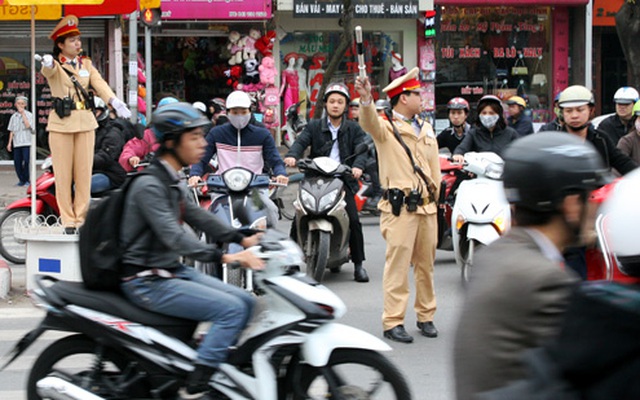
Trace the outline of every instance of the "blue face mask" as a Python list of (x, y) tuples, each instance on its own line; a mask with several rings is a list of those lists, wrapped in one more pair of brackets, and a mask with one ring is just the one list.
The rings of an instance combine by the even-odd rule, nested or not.
[(479, 118), (480, 121), (483, 126), (488, 129), (492, 129), (497, 123), (499, 119), (499, 115), (480, 115)]

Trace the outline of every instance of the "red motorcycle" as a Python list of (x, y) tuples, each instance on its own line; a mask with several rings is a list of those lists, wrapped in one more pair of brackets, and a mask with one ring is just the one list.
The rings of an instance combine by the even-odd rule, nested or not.
[[(29, 185), (27, 189), (27, 197), (15, 201), (7, 206), (0, 220), (0, 254), (7, 260), (16, 264), (23, 264), (26, 260), (26, 245), (24, 241), (15, 237), (15, 226), (25, 221), (31, 216), (31, 193), (34, 185)], [(59, 212), (55, 196), (55, 179), (52, 167), (51, 158), (47, 157), (42, 165), (44, 172), (41, 176), (37, 178), (35, 185), (36, 194), (35, 211), (39, 218), (47, 220), (50, 217), (58, 218)]]
[(455, 163), (446, 155), (440, 155), (439, 159), (442, 178), (438, 206), (438, 240), (437, 249), (453, 251), (453, 244), (451, 238), (451, 222), (452, 212), (455, 201), (455, 196), (457, 188), (462, 181), (467, 178), (467, 174), (462, 170), (463, 166), (461, 163)]

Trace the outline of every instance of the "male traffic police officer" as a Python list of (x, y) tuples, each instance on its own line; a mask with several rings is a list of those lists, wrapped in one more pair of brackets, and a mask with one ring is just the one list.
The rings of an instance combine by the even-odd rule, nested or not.
[[(391, 122), (377, 115), (372, 101), (371, 86), (368, 78), (357, 78), (355, 87), (360, 96), (360, 126), (373, 137), (379, 156), (380, 183), (386, 189), (378, 207), (381, 212), (380, 226), (381, 232), (387, 243), (385, 268), (383, 277), (384, 307), (382, 319), (385, 338), (409, 344), (414, 340), (404, 329), (404, 319), (409, 297), (408, 276), (410, 264), (414, 266), (416, 297), (414, 308), (417, 314), (417, 325), (423, 335), (429, 337), (437, 337), (437, 330), (432, 323), (436, 308), (433, 273), (437, 236), (437, 204), (440, 176), (437, 142), (432, 127), (415, 116), (421, 111), (420, 83), (417, 78), (419, 69), (415, 68), (408, 73), (396, 79), (383, 90), (388, 96), (393, 108)], [(423, 178), (416, 172), (407, 152), (394, 133), (394, 124), (397, 129), (399, 136), (411, 153), (414, 163), (425, 173)]]

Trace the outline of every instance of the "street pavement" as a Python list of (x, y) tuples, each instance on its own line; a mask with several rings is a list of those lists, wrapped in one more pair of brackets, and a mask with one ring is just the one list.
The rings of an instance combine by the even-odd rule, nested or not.
[[(405, 322), (406, 329), (415, 339), (414, 343), (408, 345), (384, 340), (394, 349), (386, 354), (406, 377), (415, 400), (454, 400), (452, 373), (452, 343), (463, 295), (459, 270), (456, 266), (451, 252), (437, 251), (435, 277), (438, 305), (435, 323), (440, 332), (438, 338), (432, 339), (421, 336), (415, 326), (415, 314), (413, 310), (414, 290), (411, 282), (411, 296)], [(326, 273), (325, 284), (342, 298), (348, 308), (347, 313), (339, 322), (361, 329), (382, 338), (381, 318), (382, 306), (382, 271), (384, 263), (385, 244), (380, 234), (377, 217), (368, 216), (362, 218), (367, 258), (365, 262), (371, 281), (364, 284), (354, 282), (352, 264), (346, 264), (339, 274)], [(25, 266), (8, 264), (12, 267), (13, 279), (13, 288), (8, 299), (0, 299), (0, 357), (6, 354), (25, 333), (37, 326), (44, 314), (41, 310), (33, 306), (24, 292)], [(0, 373), (0, 400), (24, 400), (26, 396), (24, 391), (29, 370), (40, 352), (64, 333), (45, 333), (20, 359)], [(25, 195), (26, 189), (14, 187), (16, 180), (13, 171), (5, 167), (0, 167), (0, 202), (8, 203)], [(285, 220), (278, 225), (279, 230), (288, 232), (290, 222)]]

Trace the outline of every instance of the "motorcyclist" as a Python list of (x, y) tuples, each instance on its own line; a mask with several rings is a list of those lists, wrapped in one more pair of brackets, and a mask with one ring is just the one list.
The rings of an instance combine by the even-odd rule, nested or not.
[(635, 115), (633, 113), (633, 105), (640, 97), (639, 92), (634, 88), (625, 86), (618, 89), (614, 94), (615, 110), (615, 114), (606, 118), (599, 124), (598, 129), (609, 137), (612, 141), (614, 145), (617, 145), (618, 141), (630, 131), (634, 128)]
[(118, 162), (118, 159), (122, 151), (124, 144), (124, 135), (119, 125), (109, 118), (109, 111), (105, 102), (100, 98), (96, 96), (94, 99), (96, 119), (99, 125), (95, 132), (95, 140), (91, 182), (91, 194), (95, 195), (112, 189), (121, 186), (126, 177), (126, 172)]
[(454, 154), (455, 149), (462, 141), (471, 128), (471, 126), (467, 121), (468, 115), (470, 111), (470, 107), (468, 101), (460, 97), (454, 97), (447, 104), (448, 116), (451, 126), (443, 130), (437, 137), (438, 145), (440, 149), (447, 148), (451, 154)]
[(348, 119), (357, 121), (358, 119), (359, 110), (360, 104), (359, 98), (354, 98), (349, 104), (349, 114)]
[(508, 126), (516, 130), (521, 138), (522, 137), (534, 133), (532, 121), (530, 116), (526, 114), (527, 103), (526, 103), (525, 99), (519, 96), (512, 96), (507, 101), (508, 111), (509, 117), (507, 118)]
[(200, 160), (206, 145), (203, 128), (210, 125), (210, 121), (188, 103), (174, 103), (157, 109), (153, 115), (151, 125), (159, 146), (157, 157), (147, 169), (149, 173), (139, 177), (131, 183), (126, 196), (123, 220), (127, 221), (121, 233), (123, 248), (123, 269), (121, 289), (126, 297), (142, 308), (167, 315), (212, 323), (207, 334), (198, 347), (196, 364), (186, 383), (187, 395), (208, 391), (208, 382), (218, 365), (226, 360), (229, 350), (250, 318), (255, 302), (254, 297), (240, 288), (225, 284), (217, 278), (203, 274), (180, 263), (179, 256), (184, 255), (208, 262), (239, 263), (246, 268), (257, 269), (263, 268), (263, 261), (247, 250), (233, 254), (224, 254), (212, 244), (204, 243), (182, 226), (183, 221), (221, 242), (236, 242), (248, 247), (258, 244), (257, 236), (245, 237), (236, 230), (224, 224), (211, 214), (188, 200), (188, 191), (180, 177), (183, 168)]
[(212, 122), (214, 126), (221, 125), (229, 121), (228, 120), (226, 114), (226, 108), (225, 99), (218, 97), (211, 99), (208, 103), (208, 113)]
[(563, 131), (563, 127), (564, 123), (562, 114), (561, 110), (558, 106), (558, 101), (561, 93), (558, 93), (554, 99), (554, 114), (555, 118), (551, 121), (547, 123), (540, 128), (540, 132), (553, 131)]
[[(242, 91), (234, 91), (226, 98), (227, 115), (230, 122), (213, 127), (206, 136), (207, 148), (201, 160), (191, 166), (189, 184), (193, 186), (202, 181), (202, 176), (205, 172), (210, 159), (217, 153), (219, 166), (216, 174), (221, 174), (232, 167), (241, 166), (250, 170), (255, 174), (262, 174), (265, 166), (271, 169), (276, 177), (276, 181), (281, 184), (288, 184), (287, 173), (282, 159), (277, 149), (273, 138), (267, 129), (250, 123), (253, 114), (250, 112), (251, 100), (248, 94)], [(269, 226), (275, 226), (278, 219), (278, 208), (269, 197), (267, 190), (260, 190), (260, 197), (267, 208), (268, 214), (267, 218)]]
[(457, 398), (463, 400), (474, 398), (477, 393), (502, 387), (511, 381), (523, 378), (526, 373), (522, 356), (526, 350), (540, 346), (557, 334), (572, 291), (578, 281), (573, 271), (563, 267), (562, 249), (567, 246), (580, 242), (593, 227), (595, 208), (587, 201), (591, 191), (609, 181), (610, 174), (596, 150), (589, 144), (575, 137), (557, 132), (541, 132), (518, 140), (508, 147), (503, 156), (505, 161), (503, 179), (507, 199), (513, 206), (514, 227), (506, 234), (477, 255), (474, 268), (477, 273), (473, 275), (459, 321), (454, 344), (454, 369)]
[(621, 138), (617, 144), (617, 148), (621, 150), (623, 154), (628, 156), (633, 159), (636, 163), (640, 163), (640, 118), (638, 118), (640, 115), (640, 100), (633, 106), (633, 111), (635, 118), (634, 128), (626, 135)]
[(454, 152), (453, 159), (457, 162), (463, 162), (465, 153), (472, 151), (479, 152), (493, 152), (500, 155), (508, 145), (519, 137), (517, 132), (512, 128), (508, 127), (503, 115), (504, 113), (501, 100), (497, 97), (493, 95), (486, 95), (479, 100), (477, 109), (478, 113), (478, 117), (475, 128), (468, 133)]
[[(327, 156), (341, 163), (345, 163), (352, 167), (352, 178), (345, 178), (346, 196), (346, 211), (349, 217), (350, 238), (349, 243), (351, 255), (351, 259), (354, 264), (354, 279), (358, 282), (369, 282), (369, 277), (362, 263), (365, 259), (364, 240), (354, 196), (358, 189), (357, 179), (361, 177), (366, 165), (367, 154), (365, 153), (349, 158), (355, 151), (356, 146), (364, 141), (365, 133), (356, 121), (347, 120), (347, 107), (350, 100), (349, 89), (343, 83), (330, 83), (324, 93), (324, 101), (327, 117), (311, 120), (297, 138), (286, 155), (284, 161), (287, 166), (292, 167), (296, 165), (297, 159), (301, 158), (307, 147), (311, 147), (310, 158)], [(291, 230), (291, 238), (297, 238), (295, 218)]]

